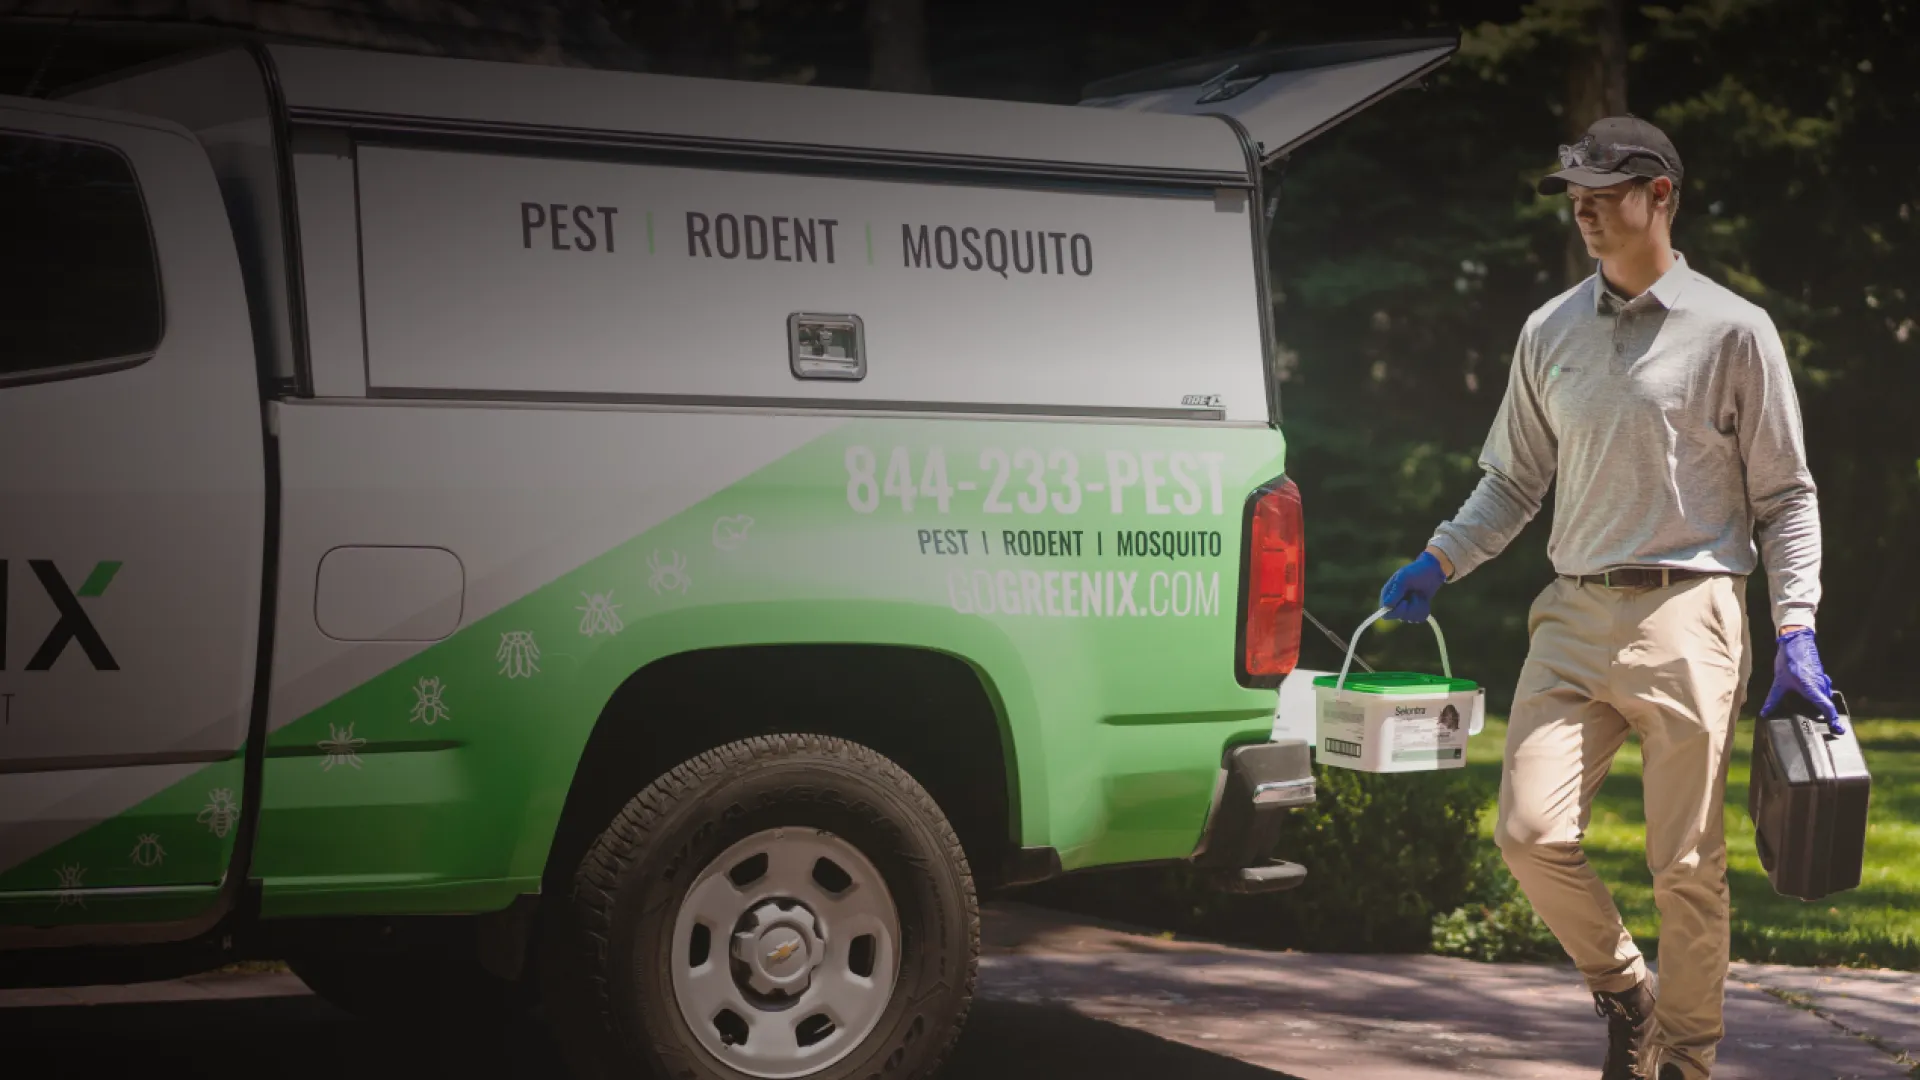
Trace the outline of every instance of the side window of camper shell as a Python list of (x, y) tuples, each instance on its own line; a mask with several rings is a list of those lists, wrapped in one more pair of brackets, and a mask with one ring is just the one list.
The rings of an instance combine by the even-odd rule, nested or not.
[(162, 301), (157, 260), (146, 210), (131, 164), (118, 150), (97, 143), (0, 131), (0, 270), (0, 386), (80, 376), (131, 365), (154, 353), (162, 332)]

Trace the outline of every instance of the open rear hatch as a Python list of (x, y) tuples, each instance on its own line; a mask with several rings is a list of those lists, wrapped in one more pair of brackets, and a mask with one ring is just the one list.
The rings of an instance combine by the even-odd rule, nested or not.
[(1177, 61), (1097, 81), (1086, 86), (1080, 105), (1190, 115), (1224, 114), (1241, 124), (1258, 144), (1262, 167), (1390, 94), (1421, 79), (1447, 62), (1460, 47), (1457, 34), (1262, 47)]

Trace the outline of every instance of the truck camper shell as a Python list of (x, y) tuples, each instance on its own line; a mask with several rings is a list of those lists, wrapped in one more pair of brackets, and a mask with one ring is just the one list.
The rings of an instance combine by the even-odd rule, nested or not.
[[(1090, 416), (1270, 424), (1278, 417), (1266, 275), (1263, 164), (1447, 60), (1456, 41), (1440, 37), (1259, 51), (1163, 68), (1090, 87), (1083, 105), (1063, 106), (741, 82), (273, 44), (195, 56), (70, 92), (70, 101), (168, 116), (192, 130), (214, 157), (256, 293), (256, 332), (273, 380), (297, 396), (649, 403), (670, 406)], [(550, 327), (573, 327), (565, 352), (552, 351)]]

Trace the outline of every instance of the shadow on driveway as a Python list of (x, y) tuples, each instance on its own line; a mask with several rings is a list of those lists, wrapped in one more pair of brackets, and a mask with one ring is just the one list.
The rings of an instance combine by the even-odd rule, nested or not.
[[(395, 1034), (341, 1012), (317, 998), (305, 995), (204, 1001), (11, 1008), (0, 1010), (0, 1045), (6, 1074), (32, 1078), (145, 1076), (229, 1078), (255, 1076), (287, 1080), (418, 1080), (427, 1076), (553, 1078), (566, 1075), (556, 1053), (537, 1028), (516, 1029), (491, 1046), (440, 1047), (429, 1035)], [(1084, 1076), (1112, 1080), (1294, 1080), (1298, 1078), (1085, 1017), (1062, 1006), (980, 1000), (944, 1077), (953, 1080), (1047, 1080)]]

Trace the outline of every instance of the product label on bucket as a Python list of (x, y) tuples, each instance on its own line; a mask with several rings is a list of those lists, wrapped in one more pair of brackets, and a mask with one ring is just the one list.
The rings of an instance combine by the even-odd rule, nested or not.
[(1454, 761), (1463, 759), (1467, 736), (1465, 719), (1456, 705), (1450, 702), (1436, 710), (1429, 706), (1399, 706), (1389, 726), (1391, 733), (1391, 759), (1396, 762), (1429, 761)]
[(1324, 704), (1321, 714), (1320, 731), (1323, 753), (1359, 759), (1363, 754), (1365, 710), (1355, 705), (1335, 701)]
[(1322, 763), (1373, 772), (1408, 772), (1458, 768), (1465, 764), (1467, 745), (1481, 698), (1477, 690), (1446, 694), (1384, 694), (1355, 692), (1349, 698), (1330, 686), (1316, 686), (1317, 700), (1315, 746)]

